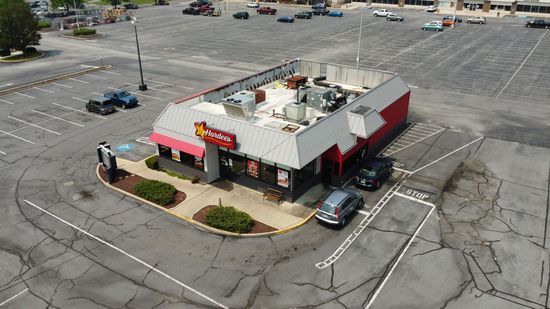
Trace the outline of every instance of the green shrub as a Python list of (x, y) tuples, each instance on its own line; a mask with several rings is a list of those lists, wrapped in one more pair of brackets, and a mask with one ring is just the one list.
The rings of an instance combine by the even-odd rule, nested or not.
[(210, 226), (219, 229), (231, 232), (240, 233), (245, 233), (249, 232), (251, 228), (253, 223), (253, 219), (246, 213), (229, 206), (230, 207), (218, 207), (210, 209), (206, 215), (205, 223)]
[(11, 55), (11, 50), (7, 48), (0, 48), (0, 57), (6, 57)]
[(85, 28), (81, 27), (83, 28), (77, 28), (73, 29), (73, 33), (75, 36), (84, 35), (91, 35), (96, 34), (96, 30), (94, 29), (89, 28)]
[(159, 181), (153, 180), (145, 180), (135, 185), (134, 190), (137, 195), (145, 199), (163, 206), (171, 203), (173, 198), (177, 191), (173, 185)]
[(200, 177), (196, 176), (193, 176), (192, 180), (191, 178), (191, 183), (195, 184), (200, 182)]
[(35, 47), (29, 46), (30, 47), (26, 47), (23, 51), (23, 54), (28, 55), (34, 54), (37, 53), (37, 49)]
[(145, 160), (145, 163), (147, 167), (154, 170), (158, 170), (159, 168), (158, 160), (158, 156), (156, 155), (151, 157), (150, 157)]
[(39, 21), (38, 24), (38, 28), (40, 29), (47, 28), (51, 27), (51, 24), (49, 22), (45, 21)]

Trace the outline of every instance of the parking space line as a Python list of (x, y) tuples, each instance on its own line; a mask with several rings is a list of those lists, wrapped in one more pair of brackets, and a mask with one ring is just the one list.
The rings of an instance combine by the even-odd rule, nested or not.
[(220, 303), (206, 295), (185, 284), (169, 275), (134, 256), (110, 243), (80, 228), (75, 225), (70, 223), (63, 219), (33, 203), (25, 199), (26, 204), (35, 208), (61, 222), (93, 239), (114, 250), (120, 253), (144, 266), (150, 270), (155, 272), (165, 278), (188, 290), (206, 300), (212, 303), (221, 308), (227, 309), (230, 308)]
[(38, 111), (33, 109), (32, 111), (43, 115), (51, 117), (51, 118), (61, 120), (81, 127), (85, 127), (84, 125), (73, 122), (62, 118), (45, 113)]
[(438, 131), (434, 132), (431, 134), (427, 135), (424, 137), (420, 139), (415, 142), (408, 145), (397, 150), (391, 152), (387, 154), (383, 153), (382, 156), (383, 157), (387, 157), (405, 149), (426, 139), (439, 133), (445, 130), (444, 128), (443, 128)]
[(423, 123), (415, 123), (414, 127), (430, 127), (436, 129), (441, 129), (441, 127), (429, 124)]
[(5, 155), (6, 155), (8, 154), (2, 151), (0, 151), (0, 154)]
[(27, 97), (32, 99), (36, 99), (35, 97), (25, 94), (17, 92), (14, 92), (14, 93), (19, 95), (22, 96)]
[(465, 145), (464, 145), (457, 149), (429, 163), (413, 171), (412, 173), (416, 173), (421, 170), (434, 164), (457, 152), (482, 139), (484, 139), (484, 137), (482, 136), (471, 142)]
[(101, 71), (101, 73), (105, 73), (115, 75), (121, 76), (123, 75), (115, 72), (107, 71)]
[(87, 73), (89, 74), (85, 74), (88, 76), (99, 79), (106, 80), (107, 78), (102, 77), (91, 74)]
[[(179, 95), (179, 93), (174, 92), (166, 90), (156, 88), (152, 87), (150, 87), (148, 88), (156, 91), (158, 91), (168, 93), (176, 95)], [(127, 83), (125, 84), (127, 85), (132, 86), (135, 84)]]
[(72, 88), (70, 89), (74, 88), (72, 86), (60, 84), (55, 82), (52, 82), (52, 84), (63, 87), (68, 88)]
[(93, 116), (101, 119), (105, 120), (108, 118), (98, 115), (92, 114), (88, 112), (84, 111), (74, 108), (66, 106), (56, 103), (52, 103), (52, 104), (66, 109), (73, 110), (73, 111), (87, 115)]
[(14, 104), (13, 102), (10, 102), (6, 100), (0, 99), (0, 102), (6, 103), (11, 105), (15, 105)]
[(37, 87), (31, 87), (34, 89), (42, 91), (48, 93), (54, 94), (56, 92), (48, 90)]
[(29, 290), (27, 287), (26, 289), (25, 289), (11, 297), (4, 301), (5, 302), (0, 303), (0, 307), (8, 303), (14, 299), (21, 295)]
[(384, 279), (378, 287), (370, 299), (365, 308), (365, 309), (369, 309), (372, 305), (386, 283), (389, 279), (402, 258), (405, 254), (420, 231), (427, 220), (435, 209), (435, 205), (432, 204), (430, 210), (418, 227), (415, 232), (411, 237), (402, 251), (397, 258), (388, 272), (385, 276)]
[(17, 118), (12, 116), (8, 116), (8, 118), (21, 122), (27, 124), (31, 126), (33, 126), (46, 131), (57, 135), (61, 135), (61, 134), (55, 131), (39, 126)]
[(539, 45), (546, 35), (550, 30), (546, 30), (537, 43), (531, 50), (529, 53), (508, 81), (495, 98), (498, 99), (512, 81), (520, 70), (521, 70), (524, 65)]
[(70, 78), (68, 79), (73, 80), (81, 83), (90, 84), (91, 82), (86, 81), (74, 78)]
[(87, 100), (75, 97), (70, 97), (73, 99), (83, 102), (89, 102)]
[(160, 100), (164, 100), (161, 98), (155, 97), (147, 95), (140, 93), (133, 93), (133, 94), (146, 97), (149, 98)]
[(0, 130), (0, 134), (1, 133), (5, 135), (8, 135), (21, 140), (34, 145), (35, 143), (26, 139), (13, 134), (2, 130)]

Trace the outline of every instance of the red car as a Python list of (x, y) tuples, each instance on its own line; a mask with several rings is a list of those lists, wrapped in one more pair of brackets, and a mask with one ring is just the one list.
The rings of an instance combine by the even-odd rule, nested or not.
[(204, 5), (198, 8), (201, 14), (202, 13), (208, 12), (212, 12), (214, 11), (214, 7), (210, 7), (209, 5)]
[[(451, 19), (446, 19), (442, 21), (442, 25), (446, 27), (454, 25), (453, 24), (453, 20)], [(455, 24), (457, 23), (455, 20)]]
[(258, 9), (257, 12), (259, 14), (275, 15), (277, 10), (273, 8), (267, 7), (262, 7)]

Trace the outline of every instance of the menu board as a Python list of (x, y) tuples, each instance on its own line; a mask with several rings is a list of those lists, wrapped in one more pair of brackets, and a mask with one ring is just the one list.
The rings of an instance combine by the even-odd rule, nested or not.
[(277, 184), (282, 187), (288, 188), (289, 183), (288, 176), (288, 171), (280, 169), (278, 169), (277, 176)]
[(252, 160), (248, 160), (247, 163), (247, 174), (252, 177), (257, 178), (259, 177), (259, 165), (258, 161)]
[(171, 149), (171, 154), (172, 160), (180, 162), (181, 161), (180, 156), (180, 151), (176, 149), (171, 148), (173, 149)]

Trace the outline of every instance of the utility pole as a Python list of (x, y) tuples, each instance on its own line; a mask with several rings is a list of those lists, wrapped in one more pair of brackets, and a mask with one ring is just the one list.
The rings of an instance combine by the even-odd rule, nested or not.
[(357, 51), (356, 64), (357, 69), (359, 67), (360, 55), (360, 48), (362, 32), (363, 16), (363, 11), (364, 7), (361, 7), (361, 14), (360, 21), (359, 34)]

